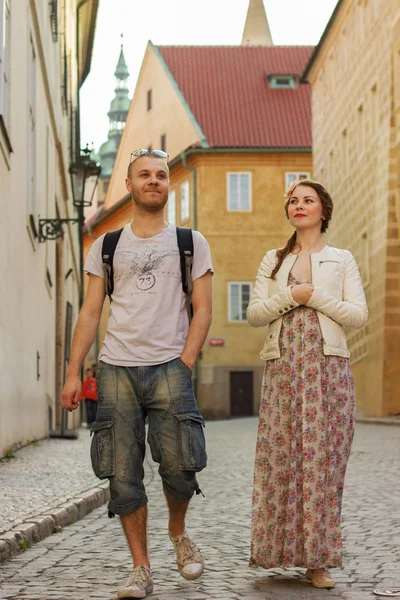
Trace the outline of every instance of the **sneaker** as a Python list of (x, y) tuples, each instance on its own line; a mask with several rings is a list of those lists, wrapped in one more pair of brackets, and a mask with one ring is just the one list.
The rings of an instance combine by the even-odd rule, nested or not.
[(204, 564), (199, 550), (194, 542), (186, 531), (181, 536), (174, 537), (169, 534), (169, 536), (174, 546), (177, 557), (177, 561), (178, 569), (182, 577), (188, 580), (194, 580), (201, 576), (204, 570)]
[(145, 598), (147, 594), (153, 592), (153, 582), (151, 576), (151, 572), (149, 568), (143, 565), (134, 568), (133, 572), (126, 582), (123, 587), (120, 588), (117, 593), (117, 598)]

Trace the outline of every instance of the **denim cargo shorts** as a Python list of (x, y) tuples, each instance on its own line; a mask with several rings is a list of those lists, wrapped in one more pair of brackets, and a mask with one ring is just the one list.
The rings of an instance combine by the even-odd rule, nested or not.
[(100, 361), (97, 370), (98, 402), (97, 417), (91, 428), (91, 458), (93, 470), (98, 478), (110, 480), (110, 501), (108, 506), (110, 514), (127, 515), (134, 512), (148, 502), (144, 486), (145, 430), (145, 420), (148, 416), (148, 440), (153, 460), (159, 464), (159, 471), (165, 491), (175, 499), (189, 500), (196, 493), (200, 492), (195, 473), (205, 468), (207, 460), (204, 433), (204, 420), (199, 412), (192, 385), (192, 372), (179, 357), (169, 362), (155, 366), (133, 367), (116, 366)]

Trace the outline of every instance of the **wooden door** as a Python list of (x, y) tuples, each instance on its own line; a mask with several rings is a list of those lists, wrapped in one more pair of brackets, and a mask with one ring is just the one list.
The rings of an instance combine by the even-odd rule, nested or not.
[(253, 373), (244, 371), (230, 372), (230, 400), (231, 416), (236, 417), (249, 416), (253, 415)]

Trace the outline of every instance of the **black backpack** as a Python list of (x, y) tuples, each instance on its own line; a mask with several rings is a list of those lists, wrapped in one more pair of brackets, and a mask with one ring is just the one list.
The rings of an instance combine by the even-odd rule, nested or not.
[[(176, 227), (176, 231), (179, 251), (182, 279), (182, 288), (186, 298), (186, 305), (189, 321), (191, 321), (193, 314), (193, 309), (191, 301), (192, 289), (192, 270), (194, 251), (192, 230), (188, 228)], [(102, 250), (102, 259), (103, 263), (105, 291), (111, 302), (114, 288), (114, 277), (113, 260), (115, 251), (123, 229), (123, 228), (107, 233), (103, 239)]]

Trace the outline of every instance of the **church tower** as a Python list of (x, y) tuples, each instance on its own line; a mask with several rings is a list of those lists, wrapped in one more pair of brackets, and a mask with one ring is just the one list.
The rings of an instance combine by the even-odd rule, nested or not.
[(102, 170), (100, 178), (102, 185), (99, 191), (99, 198), (100, 202), (104, 199), (112, 172), (120, 141), (126, 122), (126, 120), (130, 105), (130, 100), (128, 96), (129, 91), (126, 85), (129, 74), (124, 55), (123, 48), (122, 43), (118, 63), (114, 74), (116, 79), (115, 96), (111, 102), (108, 114), (109, 120), (109, 127), (108, 140), (99, 148), (99, 153)]
[(263, 0), (250, 0), (245, 26), (242, 39), (242, 45), (255, 45), (272, 46), (273, 44), (272, 38), (263, 2)]

